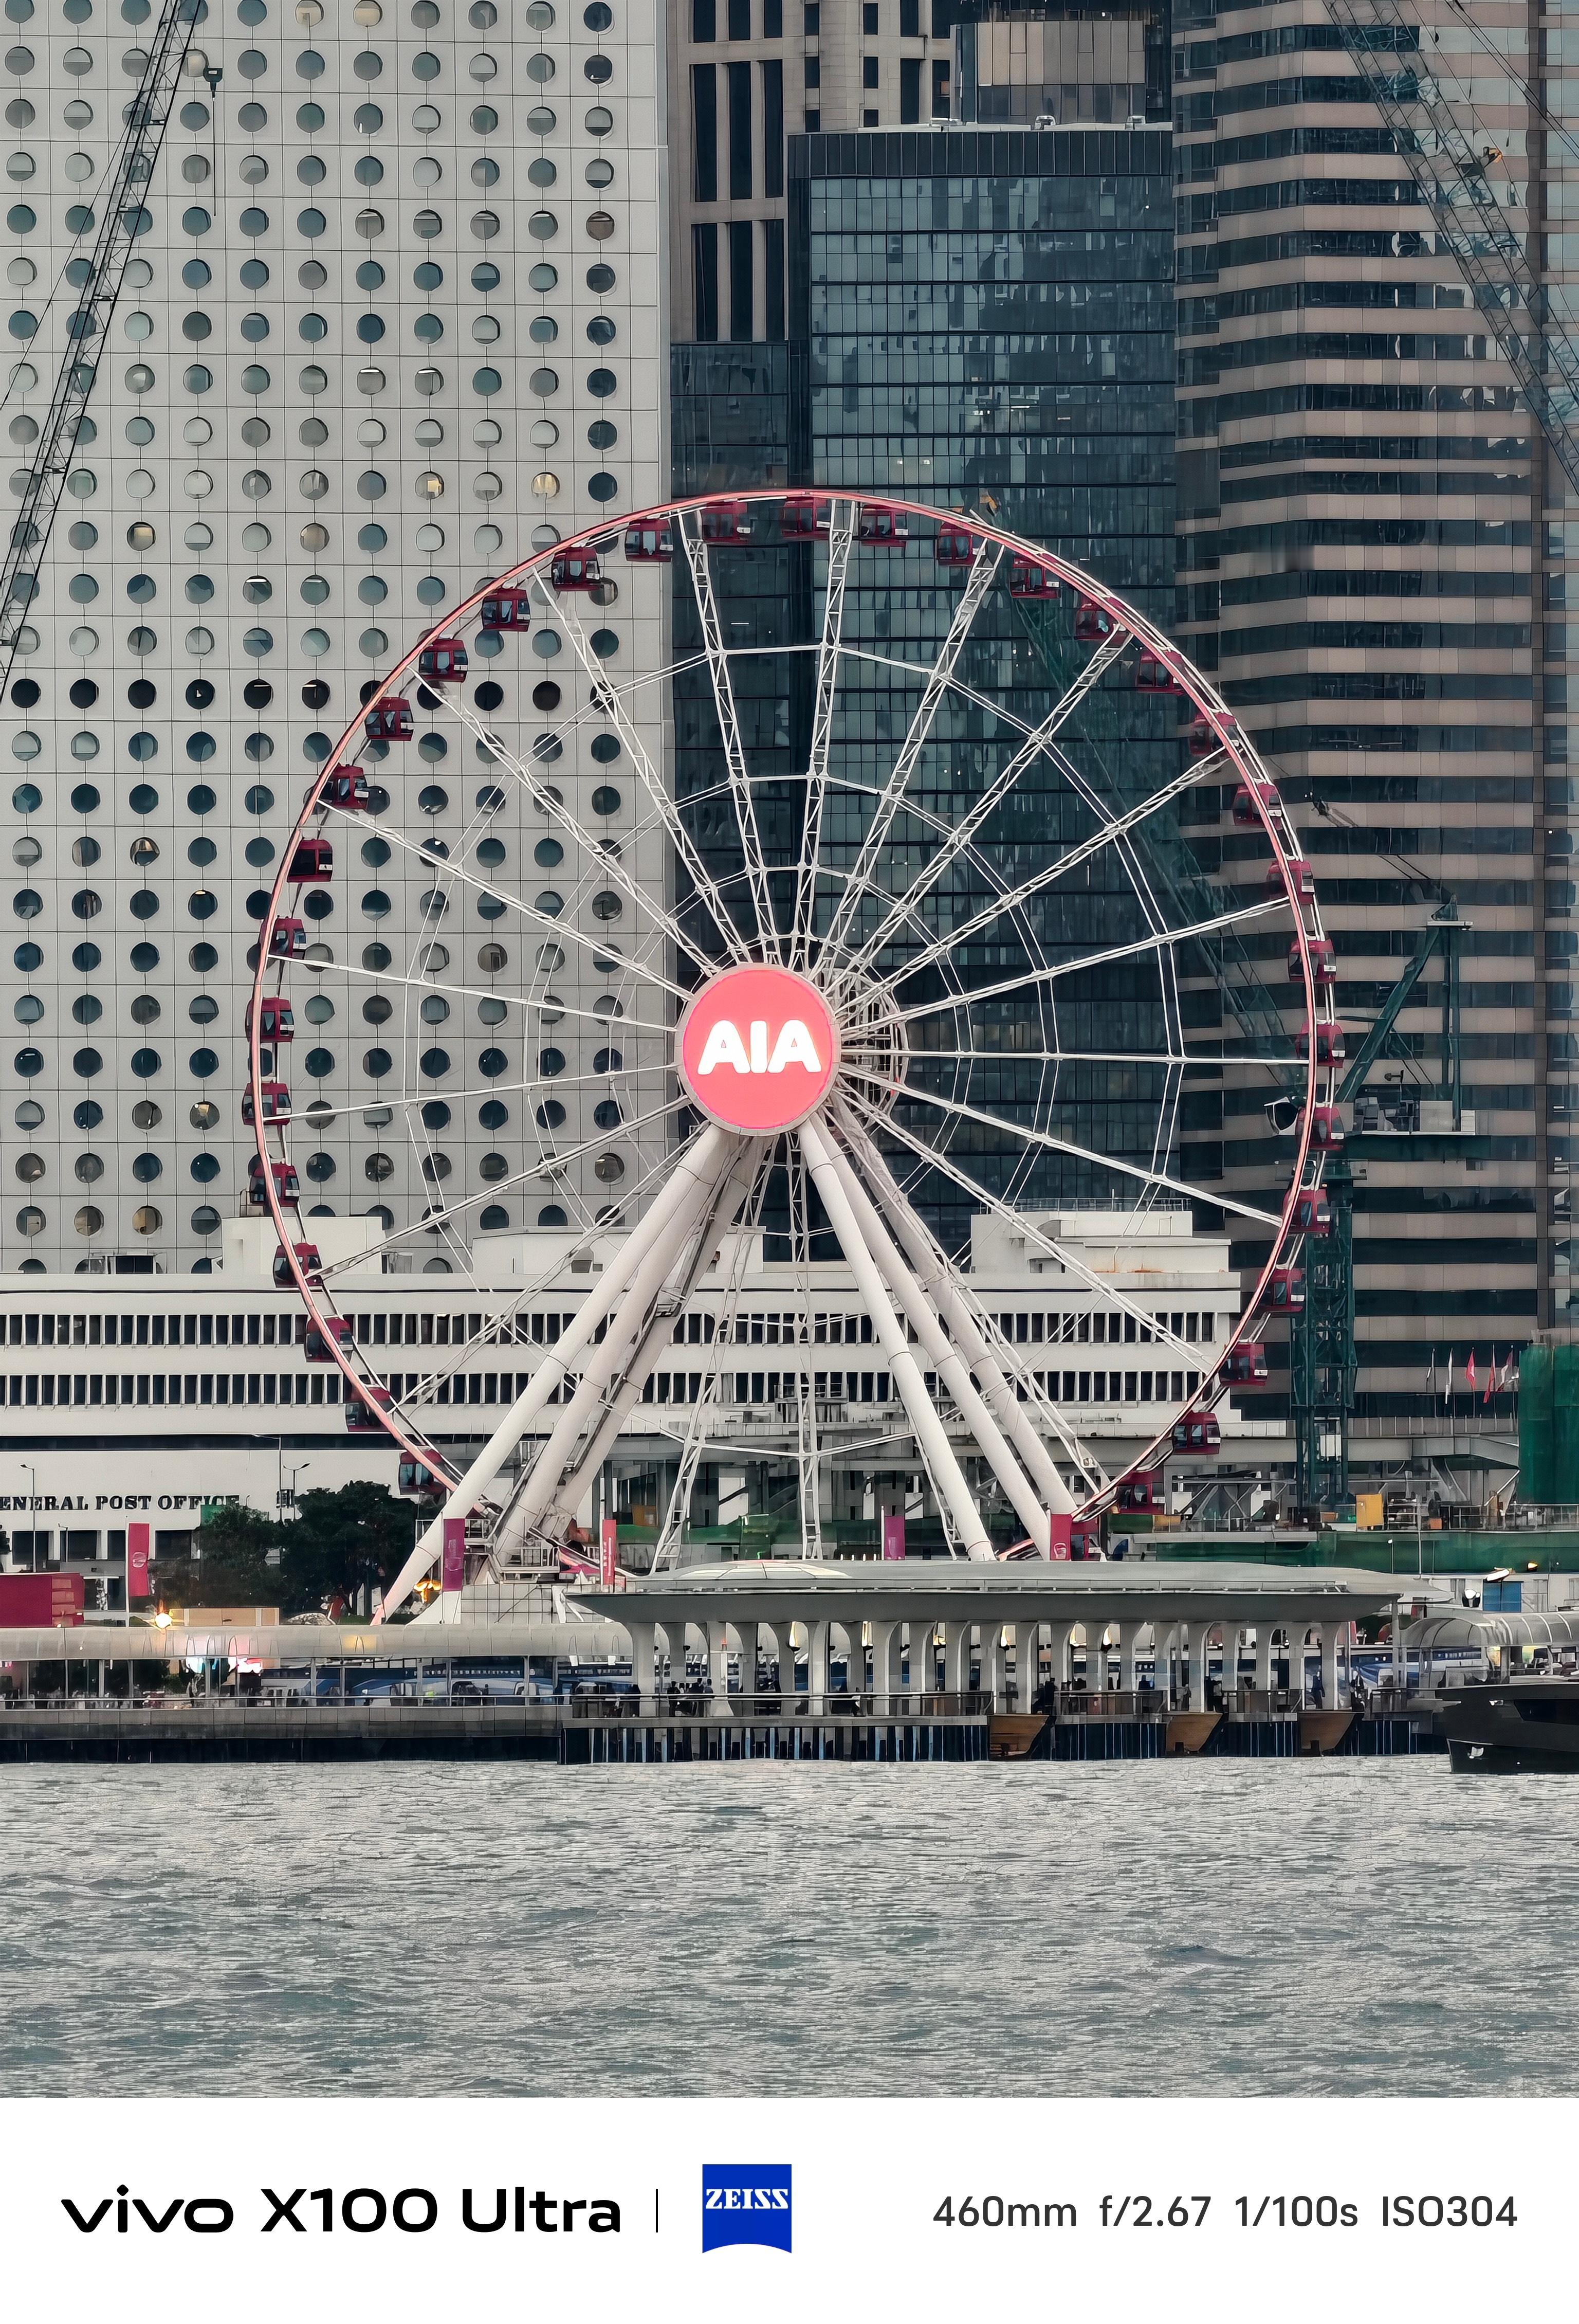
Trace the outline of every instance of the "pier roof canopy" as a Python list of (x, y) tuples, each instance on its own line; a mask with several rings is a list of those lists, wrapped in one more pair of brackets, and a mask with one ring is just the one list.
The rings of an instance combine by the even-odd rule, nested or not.
[(1105, 1621), (1211, 1622), (1225, 1619), (1325, 1622), (1359, 1618), (1393, 1607), (1409, 1582), (1353, 1569), (1115, 1561), (985, 1563), (950, 1560), (827, 1563), (755, 1559), (662, 1572), (611, 1591), (591, 1585), (566, 1591), (572, 1600), (619, 1621), (840, 1621), (858, 1605), (864, 1618), (1060, 1622), (1101, 1614)]

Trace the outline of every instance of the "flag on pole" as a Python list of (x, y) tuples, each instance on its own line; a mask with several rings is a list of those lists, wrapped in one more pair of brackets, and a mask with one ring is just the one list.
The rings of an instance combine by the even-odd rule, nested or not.
[(1455, 1351), (1450, 1347), (1447, 1356), (1443, 1398), (1445, 1408), (1450, 1404), (1453, 1389), (1453, 1377), (1455, 1366)]
[(1484, 1394), (1483, 1403), (1489, 1404), (1497, 1391), (1499, 1384), (1496, 1352), (1494, 1343), (1491, 1354), (1486, 1388)]
[(1437, 1351), (1433, 1345), (1426, 1383), (1428, 1394), (1434, 1398), (1436, 1392)]
[(1473, 1396), (1477, 1386), (1475, 1354), (1473, 1346), (1467, 1359), (1465, 1376), (1468, 1388)]

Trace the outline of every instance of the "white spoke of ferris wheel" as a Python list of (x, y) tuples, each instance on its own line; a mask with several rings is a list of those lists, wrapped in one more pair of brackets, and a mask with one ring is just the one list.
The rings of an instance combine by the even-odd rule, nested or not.
[(610, 886), (620, 890), (638, 910), (656, 922), (676, 950), (705, 965), (707, 958), (654, 894), (651, 884), (638, 881), (620, 856), (609, 855), (568, 810), (552, 797), (552, 788), (482, 721), (464, 696), (452, 697), (446, 693), (441, 698), (453, 716), (491, 752), (494, 759), (511, 773), (550, 822), (574, 839), (583, 853), (590, 878), (593, 872)]
[(762, 1166), (743, 1207), (740, 1231), (713, 1339), (708, 1350), (711, 1366), (706, 1372), (702, 1394), (688, 1415), (675, 1480), (654, 1554), (652, 1571), (658, 1571), (673, 1551), (677, 1554), (688, 1526), (696, 1474), (709, 1443), (709, 1420), (720, 1406), (722, 1375), (718, 1367), (717, 1349), (730, 1342), (767, 1190), (769, 1168)]
[(1128, 1163), (1046, 1130), (1022, 1125), (906, 1083), (897, 1093), (906, 1102), (920, 1104), (1046, 1151), (1064, 1154), (1106, 1172), (1134, 1180), (1149, 1189), (1161, 1188), (1197, 1201), (1206, 1201), (1281, 1231), (1281, 1218), (1216, 1191), (1209, 1194), (1160, 1170)]
[(887, 1360), (890, 1376), (909, 1415), (918, 1447), (939, 1491), (940, 1508), (947, 1508), (972, 1560), (991, 1561), (995, 1555), (977, 1504), (956, 1458), (882, 1277), (841, 1185), (832, 1154), (814, 1117), (802, 1124), (798, 1134), (812, 1179)]
[[(814, 1379), (809, 1358), (805, 1369), (799, 1368), (797, 1342), (796, 1399), (798, 1494), (800, 1508), (803, 1553), (820, 1562), (822, 1554), (820, 1492), (821, 1457), (814, 1396)], [(802, 1332), (810, 1337), (812, 1298), (810, 1209), (805, 1157), (797, 1139), (790, 1139), (788, 1156), (792, 1249), (801, 1304)]]
[[(960, 1417), (1033, 1543), (1047, 1555), (1051, 1549), (1047, 1509), (971, 1377), (959, 1348), (950, 1339), (924, 1286), (906, 1264), (880, 1213), (838, 1143), (831, 1139), (828, 1149), (840, 1186), (872, 1258), (890, 1292), (904, 1310), (919, 1344), (937, 1370), (940, 1384), (952, 1397)], [(1063, 1512), (1073, 1511), (1073, 1499), (1061, 1485), (1052, 1506)]]
[[(1023, 990), (1028, 985), (1044, 982), (1212, 934), (1220, 929), (1287, 908), (1287, 899), (1280, 895), (1252, 906), (1219, 915), (1209, 920), (1162, 931), (1132, 942), (1067, 961), (1044, 964), (995, 985), (963, 990), (944, 1002), (935, 1001), (903, 1009), (889, 1006), (884, 1012), (886, 1020), (907, 1024), (939, 1013), (950, 1006), (970, 1006)], [(877, 988), (886, 992), (907, 979), (913, 972), (907, 965)], [(1008, 908), (1006, 901), (993, 917)]]
[[(913, 1065), (939, 1061), (981, 1064), (1076, 1064), (1093, 1063), (1176, 1068), (1203, 1062), (1192, 1056), (1126, 1052), (1092, 1053), (1060, 1050), (1043, 1051), (1011, 1048), (939, 1049), (913, 1045), (908, 1056)], [(948, 1014), (949, 1003), (940, 1002), (938, 1014)]]
[[(1119, 844), (1122, 853), (1132, 829), (1184, 785), (1176, 784), (1139, 808), (1112, 821), (1012, 890), (1007, 890), (946, 934), (931, 937), (919, 952), (907, 957), (875, 982), (878, 990), (889, 990), (1034, 899), (1092, 856), (1111, 844)], [(1233, 920), (1285, 908), (1288, 900), (1282, 892), (1216, 920), (1174, 931), (1157, 926), (1161, 916), (1147, 890), (1136, 896), (1152, 927), (1151, 942), (1179, 942)], [(1093, 962), (1121, 954), (1092, 955)], [(1137, 869), (1130, 862), (1132, 881)]]
[[(438, 888), (448, 881), (476, 893), (492, 897), (543, 935), (562, 942), (566, 937), (590, 954), (606, 950), (606, 938), (583, 931), (565, 919), (541, 913), (498, 882), (484, 880), (454, 859), (436, 859), (396, 829), (393, 843), (405, 850)], [(682, 1001), (689, 997), (684, 988), (630, 955), (622, 955), (622, 966)], [(429, 945), (443, 935), (443, 913), (424, 913), (413, 940), (420, 946)], [(580, 890), (591, 889), (604, 869), (602, 859), (590, 860), (577, 885)]]
[(841, 650), (844, 602), (849, 563), (858, 520), (858, 503), (835, 500), (831, 506), (826, 584), (818, 651), (812, 724), (807, 770), (800, 883), (793, 942), (792, 965), (804, 967), (814, 938), (817, 885), (834, 708)]
[[(1132, 641), (1129, 632), (1119, 632), (1104, 644), (1040, 727), (1024, 742), (959, 825), (955, 825), (910, 888), (898, 899), (890, 900), (890, 909), (844, 966), (849, 973), (858, 972), (881, 946), (896, 922), (908, 917), (918, 899), (935, 886), (1037, 758), (1042, 755), (1083, 698)], [(1190, 788), (1203, 779), (1198, 768), (1165, 788), (1131, 816), (1120, 818), (1085, 846), (1086, 853), (1106, 843), (1118, 830), (1151, 813), (1184, 788)], [(1063, 868), (1072, 868), (1072, 860), (1064, 858)]]
[(448, 1494), (444, 1506), (423, 1533), (384, 1602), (384, 1618), (397, 1609), (441, 1553), (444, 1519), (466, 1516), (512, 1456), (531, 1421), (544, 1406), (628, 1289), (634, 1297), (657, 1261), (668, 1261), (672, 1237), (684, 1232), (721, 1177), (734, 1167), (733, 1141), (712, 1124), (691, 1144), (668, 1158), (668, 1173), (654, 1201), (609, 1260), (601, 1278), (588, 1294), (569, 1328), (534, 1370), (527, 1386), (482, 1451)]
[(904, 1145), (922, 1162), (950, 1179), (978, 1204), (991, 1212), (1041, 1255), (1051, 1259), (1108, 1306), (1136, 1319), (1137, 1330), (1143, 1326), (1154, 1343), (1170, 1348), (1198, 1366), (1200, 1353), (1127, 1295), (1115, 1287), (1110, 1278), (1100, 1277), (1073, 1249), (1038, 1229), (1028, 1216), (1004, 1201), (956, 1164), (945, 1150), (931, 1145), (898, 1121), (857, 1101), (858, 1110), (872, 1132), (890, 1136)]
[(729, 779), (730, 797), (743, 852), (745, 876), (757, 924), (757, 940), (765, 954), (780, 952), (729, 661), (713, 584), (709, 547), (700, 530), (700, 521), (680, 518), (678, 527), (689, 567)]
[(904, 739), (875, 807), (872, 820), (859, 845), (842, 895), (834, 910), (823, 947), (829, 954), (836, 951), (851, 922), (869, 872), (886, 843), (892, 822), (929, 738), (938, 711), (951, 682), (954, 668), (997, 570), (1003, 552), (996, 546), (983, 546), (977, 552), (940, 651), (926, 678), (922, 695)]
[[(389, 1230), (377, 1248), (381, 1254), (457, 1218), (473, 1207), (494, 1202), (513, 1188), (544, 1179), (546, 1171), (560, 1169), (606, 1144), (609, 1133), (603, 1133), (564, 1152), (547, 1156), (481, 1191), (446, 1204), (442, 1213), (403, 1228)], [(622, 1123), (620, 1135), (630, 1134), (663, 1120), (675, 1111), (671, 1102)], [(369, 1254), (364, 1252), (321, 1269), (321, 1279), (327, 1280), (336, 1272), (366, 1264)], [(639, 1192), (639, 1181), (616, 1207), (621, 1207)], [(663, 1167), (668, 1166), (677, 1149), (673, 1149), (663, 1157)], [(606, 1224), (597, 1229), (598, 1235), (610, 1231)], [(412, 1150), (419, 1152), (413, 1134)]]
[[(960, 1346), (1000, 1424), (1051, 1508), (1061, 1508), (1065, 1485), (1030, 1419), (1026, 1409), (1040, 1414), (1051, 1433), (1057, 1436), (1077, 1473), (1106, 1479), (1098, 1463), (1065, 1419), (1057, 1400), (1045, 1395), (963, 1279), (957, 1274), (894, 1176), (876, 1141), (848, 1110), (844, 1117), (845, 1133), (923, 1286), (928, 1287), (943, 1322)], [(1023, 1403), (1014, 1383), (1024, 1391)]]
[(723, 945), (736, 964), (744, 964), (750, 957), (738, 928), (687, 829), (658, 769), (654, 765), (618, 689), (603, 673), (577, 614), (555, 596), (541, 569), (532, 578), (547, 615), (566, 635), (609, 722), (619, 736), (656, 816), (715, 924)]

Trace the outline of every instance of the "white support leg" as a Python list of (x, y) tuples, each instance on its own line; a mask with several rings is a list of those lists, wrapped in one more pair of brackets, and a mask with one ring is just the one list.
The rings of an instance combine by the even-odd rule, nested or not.
[(933, 1623), (923, 1620), (912, 1622), (909, 1628), (909, 1691), (913, 1694), (931, 1694), (936, 1691), (936, 1657)]
[(650, 1327), (649, 1311), (682, 1259), (684, 1248), (710, 1203), (732, 1179), (739, 1157), (737, 1146), (730, 1140), (708, 1176), (693, 1171), (661, 1240), (647, 1250), (631, 1277), (618, 1312), (611, 1316), (602, 1342), (590, 1351), (586, 1370), (532, 1467), (510, 1516), (512, 1535), (522, 1536), (533, 1530), (555, 1505), (566, 1463), (614, 1380), (629, 1367), (635, 1345)]
[(1198, 1713), (1206, 1709), (1206, 1688), (1207, 1626), (1201, 1620), (1192, 1618), (1189, 1631), (1188, 1670), (1189, 1709)]
[(1272, 1683), (1272, 1624), (1263, 1616), (1257, 1621), (1255, 1636), (1254, 1664), (1254, 1685), (1259, 1695), (1269, 1693)]
[(1134, 1693), (1137, 1683), (1136, 1658), (1139, 1637), (1143, 1625), (1134, 1621), (1124, 1621), (1119, 1624), (1119, 1661), (1118, 1687), (1123, 1692)]
[(910, 1206), (874, 1142), (851, 1121), (846, 1128), (859, 1154), (864, 1170), (879, 1190), (885, 1217), (911, 1263), (923, 1291), (931, 1301), (976, 1379), (982, 1394), (1048, 1509), (1070, 1514), (1078, 1505), (1025, 1412), (975, 1318), (969, 1302), (954, 1281), (943, 1254)]
[(1330, 1711), (1338, 1708), (1338, 1646), (1344, 1625), (1325, 1621), (1318, 1629), (1322, 1691), (1322, 1708)]
[(973, 1626), (969, 1622), (951, 1621), (945, 1626), (944, 1666), (944, 1685), (947, 1691), (959, 1695), (970, 1692), (973, 1649)]
[(995, 1554), (978, 1506), (958, 1462), (890, 1301), (879, 1270), (868, 1250), (844, 1190), (829, 1145), (814, 1120), (803, 1123), (798, 1135), (831, 1224), (854, 1276), (926, 1463), (971, 1560), (996, 1563)]
[(704, 1626), (708, 1664), (707, 1685), (712, 1700), (711, 1710), (715, 1715), (728, 1715), (728, 1666), (729, 1648), (727, 1622), (710, 1619)]
[(970, 1370), (890, 1236), (886, 1225), (846, 1156), (830, 1141), (830, 1157), (876, 1266), (915, 1332), (920, 1347), (933, 1364), (1030, 1538), (1045, 1557), (1050, 1552), (1049, 1516), (970, 1375)]
[(656, 1692), (656, 1625), (651, 1622), (637, 1622), (626, 1626), (631, 1641), (633, 1683), (645, 1706)]
[(829, 1692), (829, 1656), (831, 1625), (825, 1618), (807, 1623), (808, 1693), (821, 1711), (822, 1702)]
[(696, 1185), (714, 1183), (732, 1140), (715, 1125), (711, 1125), (676, 1162), (675, 1167), (610, 1262), (599, 1285), (586, 1296), (567, 1330), (535, 1369), (527, 1387), (428, 1526), (385, 1598), (376, 1621), (386, 1620), (403, 1602), (441, 1553), (444, 1518), (464, 1517), (494, 1480), (537, 1414), (572, 1369), (652, 1250), (666, 1248), (677, 1219), (694, 1200)]

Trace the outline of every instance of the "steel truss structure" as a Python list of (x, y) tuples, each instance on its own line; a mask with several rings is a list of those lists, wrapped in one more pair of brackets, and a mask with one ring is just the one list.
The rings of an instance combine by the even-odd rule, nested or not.
[[(833, 1243), (853, 1275), (948, 1540), (965, 1557), (996, 1555), (981, 1508), (987, 1485), (1014, 1511), (1024, 1554), (1060, 1554), (1071, 1517), (1102, 1508), (1117, 1489), (973, 1286), (961, 1213), (1006, 1225), (1051, 1275), (1100, 1296), (1120, 1337), (1149, 1342), (1200, 1383), (1134, 1465), (1155, 1465), (1200, 1427), (1298, 1289), (1303, 1236), (1323, 1231), (1322, 1156), (1332, 1137), (1333, 972), (1306, 865), (1267, 770), (1216, 688), (1142, 613), (1076, 567), (982, 519), (881, 496), (775, 492), (675, 502), (537, 552), (419, 640), (381, 684), (482, 747), (497, 802), (521, 801), (567, 851), (581, 884), (549, 917), (488, 840), (496, 809), (482, 806), (447, 855), (425, 838), (397, 774), (376, 830), (432, 883), (434, 923), (378, 978), (306, 939), (298, 895), (333, 844), (367, 829), (349, 729), (309, 790), (263, 918), (249, 1021), (259, 1178), (289, 1273), (359, 1416), (432, 1473), (444, 1501), (385, 1604), (392, 1611), (439, 1557), (445, 1517), (483, 1516), (493, 1570), (543, 1561), (563, 1542), (698, 1288), (738, 1299), (743, 1248), (769, 1213), (795, 1268), (803, 1313)], [(433, 1352), (423, 1378), (391, 1395), (344, 1319), (337, 1266), (320, 1261), (294, 1193), (282, 1009), (332, 986), (350, 1003), (374, 982), (401, 1005), (381, 1038), (401, 1044), (388, 1102), (421, 1155), (423, 996), (506, 1001), (521, 1067), (461, 1098), (514, 1093), (531, 1152), (506, 1185), (453, 1196), (384, 1238), (387, 1254), (439, 1247), (464, 1272), (482, 1204), (567, 1178), (594, 1141), (559, 1141), (542, 1101), (582, 1078), (545, 1080), (531, 1019), (546, 997), (539, 962), (572, 948), (610, 981), (587, 1029), (621, 1028), (593, 1073), (603, 1117), (659, 1139), (612, 1202), (580, 1208), (510, 1313), (523, 1314), (596, 1247), (604, 1264), (478, 1457), (457, 1474), (430, 1441), (443, 1370), (478, 1351)], [(1288, 1006), (1303, 1019), (1251, 1059), (1296, 1111), (1289, 1182), (1260, 1204), (1189, 1179), (1179, 1131), (1186, 1076), (1245, 1067), (1244, 1044), (1192, 1031), (1253, 953), (1288, 955)], [(1254, 1249), (1231, 1336), (1206, 1354), (1060, 1237), (1060, 1205), (1115, 1213), (1115, 1270), (1157, 1204), (1183, 1201), (1243, 1231)], [(483, 717), (462, 684), (434, 679), (438, 649), (506, 622), (554, 633), (575, 682), (548, 738)], [(1189, 788), (1226, 783), (1268, 872), (1261, 902), (1153, 875), (1151, 826)], [(776, 1001), (718, 1037), (735, 1064), (685, 1063), (680, 1021), (697, 1008), (715, 1019), (730, 974), (772, 971), (806, 1057), (830, 1038), (835, 1057), (805, 1110), (755, 1076), (778, 1071)], [(1030, 718), (996, 684), (1007, 599), (1031, 596), (1087, 647), (1063, 692)], [(660, 618), (678, 581), (700, 650), (620, 669), (584, 617), (589, 570)], [(740, 561), (789, 541), (803, 562), (811, 615), (789, 643), (731, 645)], [(520, 972), (473, 988), (430, 943), (445, 902), (482, 895), (515, 930)], [(545, 770), (595, 736), (635, 794), (615, 846)], [(743, 706), (798, 655), (806, 672), (798, 772), (770, 770)], [(681, 679), (709, 706), (705, 781), (679, 784), (641, 739)], [(807, 1554), (819, 1546), (817, 1477), (825, 1461), (810, 1371), (800, 1370), (782, 1457), (796, 1467)], [(686, 1421), (659, 1554), (677, 1548), (700, 1460), (720, 1422), (716, 1370)], [(1146, 749), (1092, 741), (1087, 719), (1106, 689), (1143, 694)], [(908, 655), (869, 614), (874, 595), (933, 608), (936, 650)], [(1116, 1099), (1150, 1123), (1140, 1141), (1089, 1130)], [(621, 899), (620, 943), (583, 912), (593, 886)], [(904, 719), (894, 744), (874, 743), (873, 689)]]

